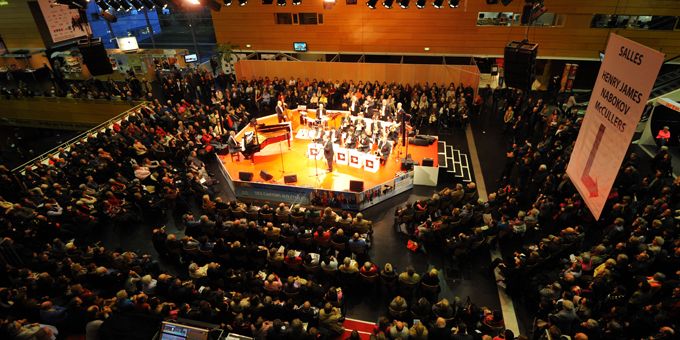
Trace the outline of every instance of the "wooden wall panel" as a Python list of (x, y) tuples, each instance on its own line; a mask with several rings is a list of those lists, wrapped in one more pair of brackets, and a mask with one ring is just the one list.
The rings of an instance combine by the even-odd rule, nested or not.
[(479, 84), (479, 71), (476, 66), (464, 65), (426, 65), (400, 64), (325, 62), (295, 62), (252, 60), (239, 60), (235, 66), (237, 79), (250, 79), (267, 76), (271, 78), (276, 77), (287, 79), (293, 78), (327, 80), (381, 81), (412, 84), (417, 83), (434, 82), (438, 84), (461, 83), (477, 89)]
[(28, 0), (9, 0), (8, 5), (0, 6), (0, 35), (3, 39), (8, 49), (12, 51), (19, 49), (44, 49), (45, 46), (37, 27), (28, 5)]
[[(311, 52), (381, 53), (451, 55), (502, 55), (505, 44), (511, 40), (522, 40), (527, 30), (522, 26), (508, 27), (476, 26), (478, 12), (521, 12), (523, 1), (515, 0), (509, 6), (497, 5), (487, 5), (484, 0), (461, 0), (461, 6), (456, 9), (445, 8), (435, 9), (429, 0), (425, 9), (417, 9), (413, 0), (409, 9), (401, 9), (395, 1), (393, 8), (388, 10), (381, 6), (383, 0), (378, 0), (378, 9), (370, 10), (362, 0), (356, 5), (347, 5), (344, 0), (339, 0), (331, 10), (324, 10), (321, 0), (304, 0), (300, 6), (292, 6), (288, 0), (288, 6), (264, 5), (260, 1), (252, 0), (245, 6), (223, 7), (220, 12), (212, 12), (214, 25), (218, 43), (229, 43), (244, 49), (247, 43), (253, 46), (249, 49), (261, 51), (292, 51), (293, 41), (306, 41)], [(539, 43), (539, 57), (571, 57), (598, 58), (598, 50), (603, 50), (610, 30), (671, 55), (680, 54), (680, 31), (615, 30), (590, 28), (592, 15), (612, 13), (646, 15), (671, 15), (680, 16), (680, 0), (551, 0), (546, 2), (547, 11), (565, 15), (565, 24), (560, 27), (531, 27), (528, 32), (529, 40)], [(324, 15), (324, 23), (320, 25), (275, 25), (275, 13), (317, 12)], [(429, 53), (423, 50), (429, 46)]]
[(61, 126), (88, 127), (95, 126), (131, 108), (128, 103), (123, 101), (83, 100), (64, 98), (38, 98), (0, 100), (0, 118), (9, 122), (25, 126)]

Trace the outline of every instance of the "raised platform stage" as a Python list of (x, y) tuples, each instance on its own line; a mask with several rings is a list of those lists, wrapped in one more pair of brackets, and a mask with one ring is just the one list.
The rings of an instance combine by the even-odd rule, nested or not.
[[(293, 133), (289, 149), (287, 141), (271, 144), (254, 154), (252, 162), (241, 157), (239, 159), (230, 155), (218, 156), (223, 174), (237, 198), (281, 202), (322, 205), (351, 210), (362, 210), (408, 190), (413, 187), (413, 171), (402, 172), (399, 154), (403, 159), (405, 151), (403, 147), (395, 148), (386, 163), (375, 173), (345, 165), (334, 164), (334, 172), (328, 173), (325, 159), (315, 160), (307, 157), (309, 140), (295, 138), (301, 123), (298, 110), (289, 110), (288, 114), (291, 122)], [(421, 163), (424, 158), (431, 158), (434, 162), (434, 167), (438, 167), (438, 142), (428, 146), (409, 145), (408, 151), (414, 161)], [(350, 191), (350, 181), (363, 181), (363, 191), (357, 192)], [(275, 114), (258, 119), (258, 123), (273, 124), (278, 122)], [(239, 172), (252, 172), (252, 181), (239, 180)], [(296, 175), (298, 182), (286, 184), (283, 178), (288, 175)], [(266, 181), (260, 176), (261, 171), (265, 171), (272, 176), (272, 180)], [(241, 140), (246, 130), (252, 128), (246, 127), (237, 134), (237, 140)], [(313, 112), (308, 113), (313, 116)]]

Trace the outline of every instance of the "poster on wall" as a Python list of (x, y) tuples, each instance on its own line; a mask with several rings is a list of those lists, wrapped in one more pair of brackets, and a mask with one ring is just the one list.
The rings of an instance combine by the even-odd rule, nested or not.
[(38, 0), (39, 6), (51, 38), (53, 43), (57, 43), (73, 39), (87, 36), (88, 28), (84, 18), (82, 18), (78, 10), (71, 9), (66, 5), (59, 4), (54, 0)]

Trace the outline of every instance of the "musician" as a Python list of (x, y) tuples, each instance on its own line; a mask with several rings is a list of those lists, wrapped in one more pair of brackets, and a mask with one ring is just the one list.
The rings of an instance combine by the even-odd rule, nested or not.
[(359, 143), (358, 150), (362, 152), (366, 152), (370, 151), (370, 139), (364, 131), (359, 139)]
[(386, 136), (381, 136), (378, 145), (377, 155), (380, 157), (380, 162), (381, 164), (385, 164), (390, 155), (392, 151), (392, 144), (391, 142), (387, 140)]
[(228, 139), (227, 144), (229, 151), (229, 153), (235, 153), (241, 150), (240, 143), (236, 140), (235, 135), (235, 131), (231, 130), (233, 131), (229, 131), (229, 135)]
[(360, 110), (360, 104), (358, 103), (358, 99), (356, 96), (352, 96), (351, 98), (351, 102), (349, 108), (350, 113), (354, 116), (356, 116)]
[(355, 149), (356, 148), (357, 140), (355, 133), (354, 127), (350, 127), (346, 134), (345, 141), (345, 148), (351, 149)]
[(287, 118), (285, 113), (285, 109), (284, 105), (282, 101), (278, 101), (277, 104), (276, 108), (275, 108), (279, 124), (287, 121)]
[(333, 172), (333, 160), (334, 156), (333, 143), (330, 137), (329, 135), (329, 137), (325, 137), (323, 140), (323, 144), (324, 156), (326, 159), (328, 167), (328, 172)]
[(391, 110), (389, 104), (388, 106), (388, 101), (387, 99), (383, 99), (379, 110), (379, 116), (381, 120), (386, 120), (388, 116), (392, 115), (391, 114)]
[(319, 104), (319, 106), (316, 112), (316, 116), (317, 120), (321, 121), (323, 117), (325, 117), (327, 113), (325, 108), (323, 104)]

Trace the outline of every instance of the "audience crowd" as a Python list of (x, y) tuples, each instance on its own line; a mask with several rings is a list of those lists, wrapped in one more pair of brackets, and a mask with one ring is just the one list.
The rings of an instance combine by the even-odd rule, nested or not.
[(680, 242), (678, 227), (680, 216), (680, 179), (673, 179), (671, 162), (667, 147), (662, 147), (647, 165), (631, 150), (622, 165), (601, 217), (596, 221), (565, 173), (582, 118), (575, 109), (573, 97), (549, 107), (543, 100), (520, 92), (504, 90), (493, 94), (498, 104), (499, 116), (503, 115), (509, 142), (498, 190), (489, 194), (487, 200), (458, 204), (470, 191), (472, 184), (443, 190), (428, 200), (413, 202), (397, 211), (396, 222), (400, 230), (408, 234), (424, 249), (442, 248), (460, 262), (481, 246), (499, 247), (503, 257), (492, 263), (498, 283), (536, 315), (532, 332), (535, 339), (643, 339), (676, 339), (680, 309)]
[[(371, 262), (367, 252), (373, 243), (371, 222), (349, 213), (311, 207), (223, 202), (218, 196), (218, 182), (205, 165), (206, 154), (224, 149), (221, 132), (244, 125), (251, 113), (268, 112), (279, 99), (291, 107), (324, 103), (330, 108), (369, 110), (400, 101), (419, 123), (464, 124), (466, 114), (484, 112), (493, 97), (489, 114), (503, 117), (509, 142), (498, 190), (479, 200), (475, 183), (460, 184), (396, 210), (395, 227), (411, 237), (410, 250), (431, 253), (441, 251), (462, 265), (480, 249), (499, 247), (502, 257), (491, 264), (500, 285), (536, 315), (532, 332), (534, 339), (614, 339), (627, 338), (674, 339), (680, 308), (680, 240), (677, 227), (680, 180), (673, 180), (669, 152), (663, 147), (646, 168), (637, 154), (629, 152), (600, 220), (595, 220), (564, 173), (581, 121), (572, 99), (552, 105), (519, 91), (485, 91), (480, 98), (462, 86), (413, 85), (264, 79), (235, 83), (226, 76), (196, 71), (161, 74), (162, 99), (148, 94), (149, 104), (119, 123), (16, 173), (0, 167), (0, 197), (4, 258), (9, 260), (0, 279), (0, 330), (7, 339), (49, 339), (58, 334), (85, 334), (89, 338), (107, 338), (118, 317), (129, 315), (174, 319), (180, 317), (214, 323), (227, 330), (264, 339), (331, 338), (342, 334), (346, 298), (352, 294), (368, 297), (378, 294), (388, 303), (389, 314), (378, 320), (372, 337), (398, 339), (510, 339), (516, 336), (504, 328), (502, 314), (469, 301), (440, 299), (439, 274), (436, 269), (422, 273)], [(166, 211), (185, 229), (175, 235), (160, 227), (153, 230), (152, 242), (161, 259), (123, 249), (110, 249), (88, 241), (92, 230), (110, 224), (157, 224)], [(117, 91), (137, 99), (151, 92), (142, 82), (136, 91), (131, 79)], [(77, 93), (100, 93), (96, 82), (78, 87)], [(173, 275), (164, 262), (183, 269)]]

